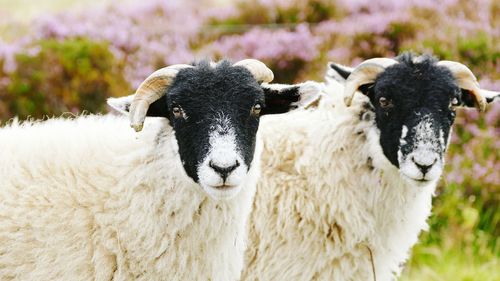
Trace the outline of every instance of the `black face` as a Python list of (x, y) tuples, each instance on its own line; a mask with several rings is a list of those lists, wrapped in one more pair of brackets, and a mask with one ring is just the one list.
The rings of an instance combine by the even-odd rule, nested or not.
[[(380, 131), (380, 142), (384, 155), (394, 166), (398, 167), (402, 174), (417, 182), (423, 182), (437, 180), (441, 174), (444, 164), (443, 159), (448, 143), (451, 127), (455, 119), (455, 107), (460, 106), (474, 106), (473, 96), (468, 92), (459, 88), (457, 82), (448, 68), (436, 65), (438, 61), (430, 56), (423, 56), (417, 57), (409, 53), (405, 53), (395, 59), (400, 63), (389, 66), (376, 78), (374, 83), (363, 85), (358, 89), (363, 93), (368, 96), (374, 108), (377, 126)], [(333, 64), (330, 66), (337, 76), (346, 79), (353, 70)], [(339, 81), (338, 77), (333, 79)]]
[(206, 62), (202, 62), (194, 67), (183, 69), (178, 73), (165, 96), (152, 104), (148, 111), (148, 116), (158, 116), (168, 118), (174, 130), (179, 148), (179, 154), (184, 168), (189, 177), (203, 186), (216, 187), (220, 188), (227, 186), (236, 185), (250, 168), (255, 150), (256, 136), (260, 116), (266, 114), (284, 113), (292, 109), (299, 100), (300, 95), (298, 87), (291, 86), (280, 90), (273, 90), (269, 88), (263, 88), (246, 68), (233, 66), (228, 62), (224, 61), (214, 66)]
[(248, 168), (253, 159), (256, 133), (259, 125), (259, 116), (255, 109), (265, 105), (264, 93), (260, 86), (246, 69), (233, 67), (228, 64), (224, 63), (213, 69), (206, 63), (197, 68), (191, 68), (180, 71), (170, 89), (166, 101), (169, 112), (168, 118), (175, 131), (179, 146), (179, 153), (186, 172), (189, 176), (198, 181), (197, 168), (210, 149), (209, 134), (219, 129), (218, 134), (229, 134), (230, 129), (234, 131), (236, 146), (242, 154), (243, 160)]
[[(443, 67), (436, 66), (434, 59), (429, 58), (419, 63), (413, 63), (412, 56), (403, 56), (397, 59), (401, 62), (388, 68), (376, 79), (376, 84), (365, 85), (363, 90), (369, 97), (375, 109), (377, 126), (380, 130), (380, 143), (386, 156), (395, 166), (399, 167), (398, 153), (401, 149), (403, 156), (416, 150), (423, 141), (433, 143), (432, 150), (439, 154), (443, 154), (450, 130), (455, 118), (455, 106), (462, 103), (462, 94), (450, 71)], [(403, 127), (407, 127), (407, 131), (403, 142), (401, 142)], [(426, 129), (417, 127), (423, 122), (428, 122)], [(426, 134), (425, 136), (415, 134)], [(444, 140), (444, 144), (439, 143)]]

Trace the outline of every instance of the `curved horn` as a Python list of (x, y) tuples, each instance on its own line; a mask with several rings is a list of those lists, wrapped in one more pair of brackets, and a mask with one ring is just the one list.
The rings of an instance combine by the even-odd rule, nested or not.
[(374, 58), (366, 60), (356, 67), (348, 77), (345, 84), (344, 93), (345, 101), (347, 106), (350, 106), (353, 96), (360, 86), (366, 84), (374, 82), (378, 75), (391, 65), (398, 63), (396, 60), (388, 58)]
[(476, 78), (470, 69), (466, 66), (460, 63), (452, 61), (443, 60), (438, 62), (437, 65), (445, 67), (449, 69), (456, 80), (459, 87), (468, 91), (473, 95), (476, 102), (476, 106), (480, 111), (484, 111), (486, 107), (487, 102), (485, 97), (482, 92)]
[(152, 103), (160, 98), (165, 94), (167, 89), (179, 71), (184, 68), (191, 67), (191, 65), (181, 64), (169, 66), (158, 70), (147, 77), (140, 85), (136, 92), (133, 100), (130, 105), (129, 117), (131, 127), (137, 132), (142, 130), (144, 121), (149, 107)]
[(244, 67), (251, 72), (255, 79), (260, 83), (267, 83), (271, 82), (274, 78), (274, 75), (272, 71), (262, 62), (258, 60), (252, 59), (246, 59), (237, 62), (232, 66), (240, 66)]

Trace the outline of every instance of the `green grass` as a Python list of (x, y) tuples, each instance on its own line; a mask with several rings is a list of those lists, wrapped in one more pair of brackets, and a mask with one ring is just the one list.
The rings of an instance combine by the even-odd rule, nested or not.
[(497, 255), (496, 257), (486, 258), (475, 255), (469, 255), (459, 249), (454, 249), (444, 250), (436, 246), (420, 249), (417, 247), (415, 254), (410, 262), (407, 266), (400, 281), (418, 281), (422, 280), (431, 281), (500, 281), (500, 259)]
[(497, 188), (492, 186), (493, 190), (482, 195), (478, 194), (471, 199), (465, 192), (467, 186), (455, 184), (447, 184), (433, 201), (433, 214), (429, 219), (430, 231), (421, 234), (417, 245), (413, 248), (411, 258), (407, 264), (400, 280), (405, 281), (417, 281), (421, 280), (438, 281), (500, 281), (500, 245), (498, 236), (499, 220), (499, 215), (496, 201), (488, 202), (496, 198), (494, 194), (498, 194)]

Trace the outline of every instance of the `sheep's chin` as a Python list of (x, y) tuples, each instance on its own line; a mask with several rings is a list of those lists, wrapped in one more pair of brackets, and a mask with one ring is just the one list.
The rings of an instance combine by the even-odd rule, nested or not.
[(426, 179), (424, 180), (420, 179), (416, 179), (409, 176), (404, 173), (405, 172), (400, 171), (400, 173), (405, 182), (407, 182), (410, 186), (419, 187), (424, 187), (435, 184), (439, 179), (440, 178), (434, 179)]
[(242, 187), (242, 185), (228, 186), (230, 185), (220, 186), (212, 186), (205, 184), (200, 184), (203, 189), (207, 194), (210, 197), (215, 200), (229, 200), (233, 198), (241, 191)]

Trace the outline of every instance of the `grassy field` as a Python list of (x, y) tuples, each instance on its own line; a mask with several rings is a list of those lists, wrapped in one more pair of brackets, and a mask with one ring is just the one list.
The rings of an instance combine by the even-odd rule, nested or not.
[(415, 254), (416, 258), (407, 266), (401, 280), (404, 281), (417, 281), (421, 280), (436, 281), (449, 281), (453, 280), (466, 281), (496, 281), (500, 280), (500, 262), (498, 258), (485, 259), (475, 255), (469, 255), (459, 249), (444, 250), (439, 248), (425, 248), (428, 252)]

